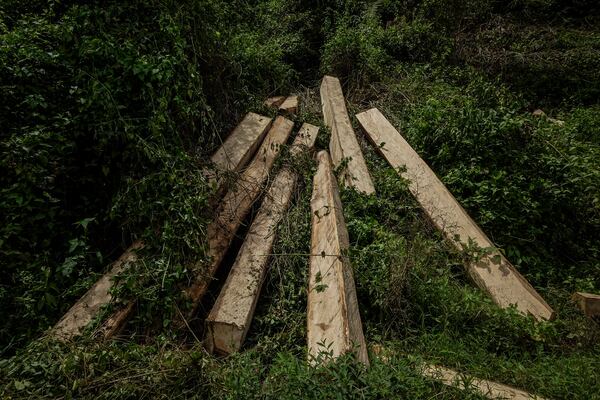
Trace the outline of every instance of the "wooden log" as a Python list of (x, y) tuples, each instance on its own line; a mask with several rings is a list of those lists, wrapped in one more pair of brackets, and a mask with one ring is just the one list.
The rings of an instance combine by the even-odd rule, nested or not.
[(50, 335), (62, 340), (68, 340), (80, 334), (83, 330), (98, 314), (101, 310), (103, 306), (107, 305), (112, 299), (110, 292), (113, 284), (113, 279), (127, 268), (129, 264), (137, 260), (137, 256), (136, 251), (143, 247), (142, 241), (137, 241), (111, 265), (109, 272), (104, 275), (78, 300), (50, 331)]
[(285, 101), (286, 97), (287, 96), (275, 96), (267, 99), (264, 103), (265, 106), (271, 108), (279, 108), (280, 105)]
[[(289, 206), (297, 179), (297, 173), (284, 167), (278, 174), (265, 197), (258, 213), (253, 222), (222, 289), (206, 321), (206, 345), (209, 351), (227, 354), (239, 351), (244, 341), (254, 314), (255, 309), (266, 272), (270, 254), (272, 249), (278, 224)], [(301, 128), (293, 143), (291, 151), (294, 156), (304, 149), (312, 149), (316, 140), (319, 128), (305, 123)]]
[(400, 134), (376, 108), (357, 114), (358, 120), (375, 147), (394, 169), (407, 168), (399, 174), (409, 181), (409, 189), (436, 227), (460, 250), (471, 241), (480, 248), (488, 249), (489, 253), (484, 255), (478, 260), (467, 262), (466, 268), (477, 285), (488, 293), (495, 303), (504, 308), (514, 305), (520, 312), (533, 315), (537, 320), (553, 318), (554, 313), (552, 309), (527, 281), (501, 253), (474, 221), (470, 217), (435, 174)]
[[(474, 390), (486, 397), (492, 399), (531, 400), (533, 399), (544, 400), (543, 398), (504, 384), (478, 378), (443, 367), (430, 364), (423, 364), (418, 367), (422, 376), (439, 381), (448, 386), (452, 386), (464, 390), (469, 389)], [(373, 354), (386, 364), (390, 362), (389, 352), (382, 346), (378, 344), (374, 344), (370, 346)]]
[[(114, 277), (125, 270), (128, 266), (137, 259), (136, 251), (144, 246), (141, 241), (137, 241), (125, 251), (121, 257), (115, 262), (107, 273), (91, 287), (88, 291), (61, 319), (49, 333), (62, 340), (68, 340), (80, 334), (83, 329), (94, 319), (102, 307), (108, 304), (112, 299), (109, 293), (112, 287)], [(228, 137), (223, 144), (210, 159), (219, 171), (238, 171), (246, 165), (264, 138), (271, 124), (272, 119), (249, 112)], [(133, 311), (135, 302), (131, 300), (118, 309), (100, 326), (95, 334), (106, 338), (110, 338), (121, 330)], [(211, 179), (216, 179), (214, 174), (203, 172)]]
[(271, 119), (267, 117), (250, 112), (244, 118), (236, 127), (227, 138), (219, 149), (212, 155), (211, 160), (217, 168), (222, 171), (237, 171), (242, 167), (247, 164), (254, 154), (264, 138), (271, 124)]
[(343, 172), (342, 179), (345, 186), (353, 187), (357, 190), (369, 194), (374, 193), (375, 189), (373, 184), (357, 139), (348, 115), (342, 90), (339, 80), (335, 77), (325, 76), (322, 81), (320, 92), (322, 104), (322, 110), (326, 126), (331, 129), (330, 151), (333, 162), (336, 168), (340, 166), (347, 159), (347, 165)]
[(349, 241), (336, 180), (332, 172), (331, 160), (327, 152), (321, 151), (317, 156), (318, 166), (313, 185), (313, 193), (311, 201), (312, 223), (307, 320), (307, 336), (309, 359), (310, 363), (325, 362), (348, 352), (355, 352), (357, 359), (367, 365), (369, 363), (350, 262), (347, 256)]
[(600, 317), (600, 295), (593, 294), (581, 292), (577, 292), (573, 294), (572, 298), (577, 304), (581, 310), (586, 316), (591, 317)]
[(298, 111), (298, 96), (294, 95), (286, 98), (279, 107), (279, 110), (289, 114), (296, 114)]
[(285, 144), (293, 127), (293, 122), (281, 116), (276, 119), (252, 161), (233, 187), (227, 193), (224, 197), (213, 221), (208, 227), (208, 253), (211, 260), (206, 269), (198, 274), (196, 279), (187, 292), (192, 304), (190, 316), (194, 314), (212, 279), (244, 219), (262, 190), (263, 186), (267, 179), (272, 166), (281, 149), (281, 145)]
[(481, 379), (464, 374), (458, 372), (444, 367), (432, 365), (425, 365), (421, 372), (423, 376), (439, 381), (446, 385), (458, 388), (464, 390), (468, 389), (473, 390), (490, 399), (523, 400), (544, 400), (543, 398), (516, 388), (510, 386), (487, 380)]

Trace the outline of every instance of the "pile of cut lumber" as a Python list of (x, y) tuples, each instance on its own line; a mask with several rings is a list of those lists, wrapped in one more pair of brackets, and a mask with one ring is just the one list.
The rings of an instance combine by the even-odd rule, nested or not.
[[(293, 130), (294, 122), (281, 115), (274, 119), (249, 112), (211, 158), (214, 168), (203, 172), (217, 186), (214, 202), (217, 206), (214, 217), (208, 228), (209, 264), (186, 291), (192, 305), (188, 318), (195, 313), (254, 203), (264, 194), (262, 203), (252, 222), (214, 305), (205, 320), (205, 344), (209, 351), (224, 354), (240, 351), (249, 329), (267, 271), (278, 226), (290, 206), (298, 177), (294, 169), (284, 166), (271, 178), (272, 167)], [(351, 262), (348, 256), (349, 242), (337, 180), (333, 172), (335, 167), (341, 170), (341, 184), (367, 195), (374, 195), (375, 187), (361, 149), (360, 141), (349, 117), (340, 81), (336, 77), (324, 76), (320, 89), (324, 123), (331, 131), (329, 152), (323, 150), (316, 155), (317, 165), (311, 201), (311, 250), (308, 259), (307, 344), (309, 362), (314, 365), (325, 363), (347, 353), (353, 353), (359, 361), (368, 366), (369, 356), (362, 326)], [(378, 109), (370, 109), (355, 116), (373, 147), (409, 182), (409, 189), (435, 227), (460, 251), (473, 245), (486, 250), (483, 257), (465, 262), (465, 267), (475, 283), (501, 308), (512, 307), (539, 320), (551, 319), (555, 312), (496, 247), (419, 155)], [(69, 311), (50, 332), (62, 340), (72, 339), (80, 333), (112, 299), (110, 293), (114, 278), (138, 259), (137, 251), (143, 248), (143, 243), (137, 241), (111, 266), (109, 270)], [(295, 136), (290, 151), (292, 158), (313, 149), (320, 128), (304, 122)], [(535, 397), (508, 386), (475, 378), (471, 380), (479, 392), (489, 397), (504, 396), (516, 399)], [(106, 338), (119, 331), (135, 307), (134, 299), (125, 299), (125, 306), (117, 310), (100, 328)], [(459, 373), (443, 367), (428, 365), (420, 373), (449, 385), (463, 387)], [(263, 103), (289, 117), (298, 112), (298, 95), (271, 97)], [(596, 315), (599, 311), (600, 297), (579, 292), (574, 298), (587, 315)], [(220, 176), (235, 171), (238, 178), (226, 188)]]

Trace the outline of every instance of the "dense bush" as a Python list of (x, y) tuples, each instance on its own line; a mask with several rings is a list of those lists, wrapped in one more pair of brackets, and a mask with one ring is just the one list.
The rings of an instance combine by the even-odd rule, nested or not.
[[(295, 71), (284, 59), (302, 45), (302, 37), (251, 30), (238, 24), (223, 32), (221, 28), (246, 18), (235, 4), (208, 1), (154, 2), (115, 2), (99, 4), (47, 3), (24, 5), (3, 14), (0, 69), (1, 169), (0, 178), (1, 190), (0, 211), (4, 219), (0, 232), (0, 257), (4, 271), (0, 288), (0, 311), (8, 317), (0, 330), (0, 348), (11, 347), (51, 324), (94, 278), (93, 272), (98, 271), (136, 236), (145, 236), (161, 252), (173, 250), (157, 245), (164, 240), (187, 237), (172, 255), (174, 264), (199, 255), (203, 229), (203, 206), (208, 190), (198, 173), (199, 159), (194, 156), (211, 153), (220, 134), (224, 133), (255, 98), (294, 82)], [(291, 42), (285, 51), (278, 43)], [(268, 40), (271, 33), (282, 42)]]
[[(0, 3), (0, 264), (3, 272), (0, 282), (0, 398), (135, 398), (146, 397), (281, 398), (398, 397), (480, 398), (475, 394), (444, 387), (419, 376), (416, 368), (422, 359), (520, 387), (548, 397), (586, 399), (598, 391), (598, 325), (582, 316), (569, 299), (573, 290), (600, 291), (600, 222), (600, 129), (597, 6), (593, 0), (444, 1), (386, 0), (120, 1), (6, 1)], [(451, 249), (425, 216), (402, 180), (357, 134), (378, 192), (373, 197), (342, 189), (343, 207), (351, 242), (350, 252), (365, 336), (369, 345), (383, 343), (390, 351), (366, 370), (349, 356), (320, 369), (306, 365), (307, 260), (310, 249), (310, 201), (314, 162), (309, 156), (289, 166), (302, 175), (291, 208), (280, 225), (266, 280), (242, 354), (221, 359), (207, 355), (200, 347), (202, 310), (189, 335), (174, 322), (185, 305), (181, 290), (205, 263), (206, 225), (211, 216), (211, 190), (200, 173), (214, 149), (245, 112), (276, 113), (261, 106), (267, 95), (300, 93), (302, 107), (294, 122), (323, 123), (317, 86), (323, 73), (338, 75), (343, 83), (350, 115), (376, 105), (431, 166), (483, 229), (558, 313), (555, 321), (539, 323), (498, 306), (471, 282), (462, 265), (464, 258)], [(139, 261), (118, 279), (117, 293), (125, 299), (136, 298), (136, 317), (124, 330), (127, 340), (97, 343), (86, 334), (69, 345), (36, 337), (52, 325), (136, 237), (146, 244)], [(330, 132), (323, 126), (316, 147), (328, 149)], [(549, 117), (531, 115), (541, 106)], [(220, 272), (226, 273), (233, 251)], [(274, 170), (288, 160), (281, 156)]]

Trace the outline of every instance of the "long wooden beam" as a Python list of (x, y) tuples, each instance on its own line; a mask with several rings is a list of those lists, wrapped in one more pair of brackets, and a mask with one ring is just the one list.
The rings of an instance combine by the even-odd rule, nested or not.
[(425, 212), (443, 235), (460, 250), (472, 242), (482, 249), (488, 249), (488, 253), (476, 260), (467, 262), (466, 266), (469, 273), (478, 286), (487, 292), (496, 304), (503, 308), (515, 306), (520, 312), (533, 315), (538, 320), (547, 320), (552, 318), (554, 314), (553, 310), (527, 281), (504, 256), (466, 212), (435, 174), (401, 135), (381, 113), (377, 108), (355, 115), (375, 147), (391, 166), (397, 169), (406, 168), (405, 172), (398, 173), (409, 181), (409, 188)]
[(458, 388), (464, 390), (469, 389), (473, 390), (490, 399), (517, 400), (544, 400), (544, 398), (538, 396), (513, 387), (495, 382), (474, 377), (444, 367), (433, 365), (425, 365), (421, 371), (423, 376), (439, 381), (446, 385)]
[(349, 118), (341, 86), (338, 78), (328, 76), (324, 76), (321, 84), (320, 91), (323, 115), (326, 126), (331, 129), (331, 136), (329, 148), (333, 162), (336, 168), (340, 167), (344, 162), (348, 162), (344, 169), (342, 179), (345, 186), (352, 187), (359, 191), (369, 194), (375, 193), (375, 189), (366, 165), (361, 149)]
[(144, 246), (141, 241), (137, 241), (112, 264), (108, 272), (99, 279), (68, 311), (49, 332), (53, 336), (62, 340), (67, 340), (77, 335), (96, 317), (103, 307), (112, 300), (111, 290), (114, 277), (126, 270), (131, 263), (137, 260), (137, 251)]
[(197, 277), (187, 292), (192, 304), (190, 316), (194, 314), (238, 230), (263, 188), (264, 184), (267, 180), (272, 166), (281, 149), (281, 145), (285, 144), (293, 127), (293, 122), (279, 115), (274, 123), (249, 166), (241, 175), (233, 187), (227, 192), (218, 209), (214, 220), (208, 227), (208, 252), (210, 259), (210, 263)]
[[(209, 351), (228, 354), (238, 351), (242, 345), (251, 323), (264, 279), (273, 245), (278, 224), (289, 206), (297, 179), (297, 173), (285, 166), (278, 174), (266, 195), (259, 211), (253, 222), (222, 289), (206, 321), (206, 345)], [(315, 126), (305, 123), (301, 128), (293, 143), (291, 150), (292, 157), (305, 149), (312, 149), (316, 140), (319, 128)]]
[(358, 360), (368, 365), (369, 361), (361, 321), (351, 265), (347, 255), (349, 240), (342, 209), (337, 183), (332, 171), (331, 160), (327, 152), (322, 151), (317, 154), (318, 167), (313, 184), (313, 192), (311, 200), (312, 222), (310, 266), (309, 271), (307, 325), (307, 336), (309, 359), (310, 363), (326, 362), (348, 352), (355, 352)]
[[(544, 400), (544, 398), (504, 384), (482, 379), (444, 367), (432, 364), (423, 363), (417, 367), (420, 374), (425, 377), (438, 381), (446, 385), (458, 388), (464, 390), (471, 389), (490, 399), (517, 400)], [(371, 350), (380, 360), (387, 364), (390, 362), (390, 355), (388, 349), (378, 344), (372, 344)]]
[[(69, 340), (80, 334), (83, 329), (97, 316), (103, 306), (107, 305), (113, 299), (110, 294), (115, 276), (121, 273), (137, 260), (137, 251), (143, 247), (143, 242), (137, 240), (111, 266), (108, 272), (99, 279), (71, 308), (48, 333), (62, 340)], [(264, 138), (271, 124), (271, 119), (254, 113), (248, 113), (227, 138), (223, 144), (211, 158), (216, 169), (221, 172), (226, 171), (233, 172), (238, 171), (245, 166)], [(98, 329), (97, 335), (108, 338), (119, 332), (133, 311), (135, 302), (131, 300), (124, 306), (116, 310)], [(219, 186), (218, 178), (211, 173), (204, 173), (211, 179), (217, 180), (217, 186)]]

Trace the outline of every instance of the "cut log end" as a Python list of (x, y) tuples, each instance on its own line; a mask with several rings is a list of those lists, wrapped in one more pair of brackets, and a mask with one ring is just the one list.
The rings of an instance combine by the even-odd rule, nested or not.
[(294, 95), (288, 97), (283, 101), (279, 107), (279, 110), (285, 113), (290, 114), (295, 114), (298, 112), (298, 108), (299, 102), (298, 96)]
[(264, 103), (265, 106), (271, 108), (279, 108), (280, 105), (286, 100), (286, 96), (275, 96), (267, 99)]
[(600, 295), (581, 292), (577, 292), (573, 294), (572, 298), (577, 304), (581, 311), (587, 316), (591, 318), (600, 318)]

